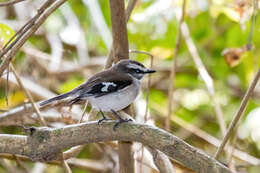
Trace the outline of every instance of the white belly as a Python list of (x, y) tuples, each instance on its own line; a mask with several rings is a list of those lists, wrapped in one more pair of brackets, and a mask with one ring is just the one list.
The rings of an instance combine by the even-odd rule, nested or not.
[(139, 93), (141, 86), (140, 82), (139, 81), (135, 81), (134, 84), (118, 92), (116, 92), (99, 97), (88, 97), (88, 99), (90, 103), (94, 109), (103, 111), (104, 112), (111, 112), (112, 108), (114, 111), (118, 111), (121, 110), (125, 108), (133, 102)]

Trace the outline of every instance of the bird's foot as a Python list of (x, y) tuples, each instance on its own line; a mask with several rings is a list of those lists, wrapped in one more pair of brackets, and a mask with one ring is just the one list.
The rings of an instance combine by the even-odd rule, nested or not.
[(115, 131), (118, 126), (122, 123), (129, 122), (129, 121), (133, 121), (133, 120), (129, 118), (128, 120), (128, 118), (124, 119), (114, 110), (112, 108), (111, 111), (118, 119), (118, 122), (114, 125), (113, 130)]
[(98, 124), (100, 124), (104, 121), (108, 121), (113, 119), (110, 118), (104, 117), (98, 121)]
[(98, 123), (99, 124), (103, 122), (103, 121), (107, 121), (112, 120), (111, 118), (107, 118), (104, 114), (103, 111), (100, 110), (101, 116), (102, 114), (102, 119), (99, 120)]
[(120, 124), (128, 122), (133, 121), (133, 120), (129, 118), (128, 120), (128, 118), (124, 119), (120, 118), (116, 124), (115, 124), (113, 128), (114, 132), (116, 129), (116, 127), (117, 129)]

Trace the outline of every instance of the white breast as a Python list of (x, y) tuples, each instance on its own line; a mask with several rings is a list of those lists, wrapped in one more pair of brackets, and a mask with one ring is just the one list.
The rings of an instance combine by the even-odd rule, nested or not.
[(129, 86), (117, 92), (116, 92), (99, 97), (88, 97), (88, 99), (90, 103), (94, 109), (100, 110), (104, 112), (111, 112), (111, 109), (117, 111), (121, 110), (125, 108), (133, 102), (138, 95), (140, 91), (141, 87), (141, 82), (136, 79), (134, 79), (134, 83)]

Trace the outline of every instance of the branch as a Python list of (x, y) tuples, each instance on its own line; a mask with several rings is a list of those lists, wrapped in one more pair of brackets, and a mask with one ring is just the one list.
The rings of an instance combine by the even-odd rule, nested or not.
[[(53, 4), (48, 8), (41, 8), (38, 10), (38, 14), (35, 15), (40, 17), (36, 18), (33, 18), (33, 20), (28, 22), (25, 26), (26, 29), (23, 30), (27, 30), (22, 33), (22, 34), (18, 36), (16, 40), (15, 40), (5, 49), (1, 51), (0, 57), (4, 56), (3, 57), (4, 59), (0, 66), (0, 76), (2, 76), (2, 74), (9, 64), (12, 59), (18, 51), (29, 38), (43, 23), (49, 15), (53, 13), (57, 8), (65, 2), (67, 1), (65, 0), (56, 0), (54, 3), (54, 0), (49, 0), (41, 7), (48, 7), (49, 4)], [(9, 46), (11, 46), (12, 44), (12, 48), (10, 50)]]
[(182, 9), (182, 13), (179, 21), (178, 32), (175, 48), (174, 56), (173, 57), (173, 62), (170, 75), (170, 81), (168, 91), (168, 102), (169, 100), (168, 107), (168, 114), (166, 119), (165, 120), (165, 126), (166, 130), (170, 131), (170, 123), (172, 112), (173, 107), (172, 106), (174, 103), (173, 93), (174, 89), (174, 81), (176, 73), (177, 59), (180, 47), (181, 47), (181, 26), (184, 21), (185, 11), (186, 0), (183, 0)]
[(184, 38), (189, 51), (197, 69), (201, 77), (204, 82), (209, 93), (213, 101), (217, 118), (220, 129), (223, 137), (226, 132), (226, 127), (221, 107), (218, 101), (217, 101), (214, 87), (214, 83), (212, 78), (207, 71), (206, 68), (202, 62), (196, 47), (190, 35), (189, 29), (186, 23), (184, 21), (181, 25), (182, 34)]
[(24, 1), (26, 0), (9, 0), (11, 1), (2, 2), (0, 3), (0, 7), (6, 6), (13, 5), (20, 2)]
[(245, 95), (237, 112), (230, 125), (229, 126), (228, 130), (224, 137), (222, 142), (217, 151), (215, 155), (215, 157), (217, 160), (220, 154), (223, 150), (230, 137), (233, 130), (241, 118), (247, 106), (249, 99), (253, 92), (255, 87), (257, 84), (260, 77), (260, 69), (259, 69), (255, 77), (249, 87)]
[(13, 65), (12, 66), (12, 62), (10, 65), (11, 69), (12, 70), (17, 81), (21, 88), (24, 92), (29, 100), (31, 102), (32, 106), (33, 107), (35, 112), (38, 117), (38, 119), (41, 125), (46, 126), (47, 126), (47, 124), (44, 119), (41, 115), (38, 107), (35, 103), (35, 102), (31, 94), (25, 87), (20, 77), (16, 71)]
[(135, 141), (143, 143), (143, 144), (159, 150), (175, 160), (181, 163), (187, 167), (197, 172), (224, 173), (231, 173), (231, 171), (219, 162), (197, 149), (191, 146), (182, 140), (163, 130), (149, 125), (137, 123), (126, 123), (119, 126), (115, 132), (113, 129), (115, 122), (111, 121), (98, 126), (97, 122), (90, 122), (79, 124), (66, 126), (61, 128), (46, 128), (48, 127), (34, 129), (30, 135), (30, 136), (0, 134), (0, 153), (4, 153), (17, 154), (29, 157), (36, 161), (50, 161), (58, 158), (61, 150), (66, 148), (89, 143), (104, 142), (113, 140), (126, 141)]
[[(122, 59), (128, 59), (129, 57), (128, 35), (126, 26), (125, 5), (123, 0), (109, 0), (110, 13), (111, 19), (112, 34), (113, 40), (113, 50), (110, 55), (114, 56), (114, 61), (117, 62)], [(130, 142), (119, 142), (118, 144), (119, 166), (119, 172), (122, 173), (134, 173), (134, 162), (132, 148), (132, 143)], [(128, 111), (126, 112), (131, 115), (131, 112), (129, 108), (124, 110)]]

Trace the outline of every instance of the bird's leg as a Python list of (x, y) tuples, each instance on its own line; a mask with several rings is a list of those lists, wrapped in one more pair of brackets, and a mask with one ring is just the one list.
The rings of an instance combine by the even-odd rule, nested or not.
[(102, 117), (103, 118), (99, 120), (98, 123), (99, 124), (103, 122), (104, 121), (113, 120), (111, 118), (107, 118), (104, 114), (103, 111), (99, 110), (101, 113)]
[(123, 119), (115, 110), (111, 109), (111, 112), (117, 117), (119, 121), (114, 125), (113, 130), (114, 130), (122, 123), (128, 122), (133, 120), (131, 119), (127, 119), (129, 118)]

